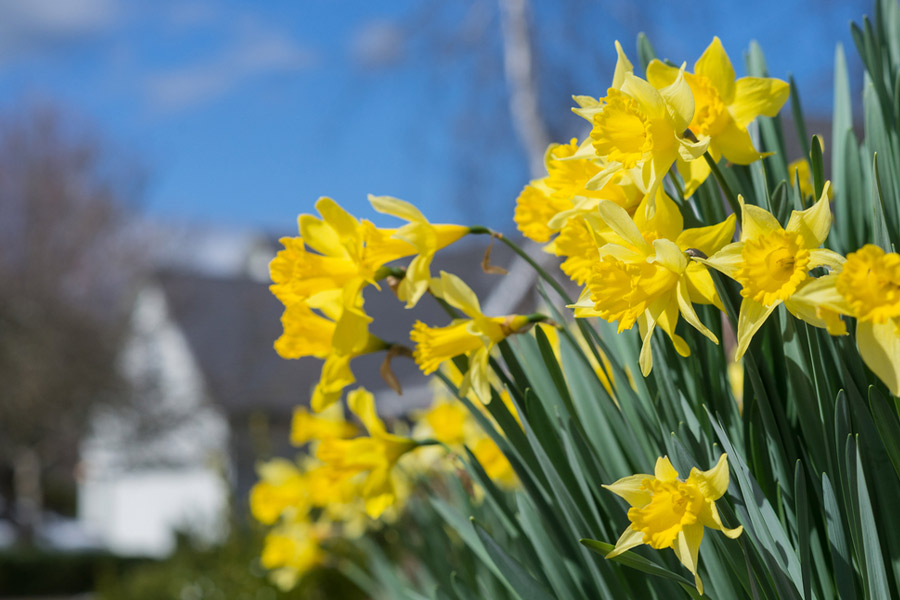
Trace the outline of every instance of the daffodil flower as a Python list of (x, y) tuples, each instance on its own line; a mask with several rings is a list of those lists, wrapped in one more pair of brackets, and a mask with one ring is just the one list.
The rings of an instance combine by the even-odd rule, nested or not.
[(328, 356), (323, 364), (320, 377), (313, 391), (310, 404), (313, 411), (320, 412), (339, 400), (345, 388), (355, 383), (356, 379), (350, 367), (350, 362), (359, 356), (388, 349), (391, 345), (372, 335), (368, 335), (366, 345), (357, 350), (353, 350), (348, 355), (336, 351)]
[(738, 319), (736, 361), (742, 357), (754, 335), (773, 311), (782, 303), (795, 316), (821, 328), (825, 322), (821, 319), (810, 319), (808, 305), (791, 297), (809, 280), (809, 270), (824, 266), (838, 271), (845, 259), (831, 250), (820, 248), (829, 233), (832, 219), (828, 198), (830, 183), (826, 183), (821, 198), (811, 207), (803, 211), (793, 211), (786, 227), (782, 227), (771, 213), (757, 206), (745, 204), (741, 198), (742, 217), (740, 241), (728, 245), (707, 259), (698, 259), (740, 283), (743, 298)]
[[(322, 218), (304, 213), (298, 219), (300, 238), (282, 238), (283, 248), (270, 263), (270, 272), (273, 283), (270, 289), (288, 309), (294, 304), (305, 303), (311, 308), (323, 309), (339, 298), (342, 306), (332, 337), (334, 349), (346, 355), (356, 352), (368, 344), (368, 324), (371, 320), (362, 309), (361, 289), (368, 284), (377, 285), (378, 272), (386, 263), (416, 253), (415, 247), (405, 241), (392, 238), (396, 230), (376, 228), (370, 221), (359, 221), (329, 198), (321, 198), (315, 205)], [(308, 326), (308, 321), (297, 311), (287, 316), (289, 326), (303, 320)]]
[(400, 458), (419, 444), (413, 439), (392, 434), (387, 431), (383, 422), (377, 415), (373, 395), (362, 387), (348, 393), (347, 402), (351, 412), (359, 418), (368, 432), (368, 436), (349, 439), (330, 438), (321, 441), (316, 452), (316, 457), (333, 469), (347, 478), (362, 474), (365, 478), (358, 492), (365, 501), (367, 515), (376, 519), (395, 501), (395, 495), (392, 470)]
[(690, 249), (713, 253), (723, 247), (733, 237), (734, 223), (733, 216), (716, 225), (683, 230), (683, 217), (674, 202), (660, 189), (657, 194), (656, 209), (652, 211), (649, 198), (645, 198), (632, 219), (620, 206), (601, 200), (598, 210), (608, 230), (594, 231), (600, 245), (588, 285), (578, 302), (573, 305), (576, 317), (598, 316), (610, 322), (618, 322), (619, 332), (629, 329), (637, 322), (643, 342), (640, 358), (641, 373), (648, 375), (652, 368), (651, 338), (657, 325), (667, 333), (680, 355), (687, 356), (691, 353), (688, 344), (674, 331), (680, 315), (714, 343), (718, 343), (716, 336), (701, 322), (693, 307), (693, 303), (721, 305), (708, 272), (700, 265), (692, 264), (685, 252)]
[(258, 465), (257, 470), (261, 479), (251, 489), (249, 501), (251, 513), (256, 520), (265, 525), (272, 525), (281, 518), (282, 514), (289, 510), (294, 513), (304, 514), (309, 506), (307, 491), (302, 473), (293, 462), (283, 459), (275, 459)]
[(625, 477), (603, 487), (625, 499), (630, 506), (627, 517), (631, 523), (618, 540), (613, 550), (605, 556), (611, 558), (642, 544), (646, 544), (656, 549), (672, 548), (680, 561), (694, 576), (698, 592), (703, 593), (703, 585), (698, 573), (698, 554), (705, 527), (721, 531), (731, 539), (737, 538), (743, 531), (742, 525), (732, 529), (724, 526), (715, 504), (726, 492), (729, 484), (729, 472), (726, 454), (722, 454), (715, 467), (705, 472), (693, 467), (686, 481), (680, 480), (678, 473), (666, 456), (657, 459), (654, 474), (638, 474)]
[(816, 279), (796, 294), (806, 304), (815, 306), (822, 310), (852, 316), (857, 319), (856, 336), (857, 347), (865, 363), (887, 386), (893, 395), (900, 396), (900, 254), (886, 252), (877, 246), (868, 243), (856, 252), (848, 254), (840, 272)]
[[(610, 178), (601, 189), (588, 189), (585, 185), (603, 169), (603, 162), (595, 156), (585, 156), (585, 152), (592, 153), (590, 137), (581, 144), (574, 137), (569, 144), (552, 144), (548, 147), (545, 158), (548, 176), (533, 181), (524, 188), (517, 199), (514, 219), (519, 229), (527, 238), (539, 243), (545, 243), (562, 228), (570, 216), (595, 209), (597, 199), (606, 199), (615, 202), (630, 211), (634, 209), (643, 195), (634, 183), (624, 174)], [(546, 248), (549, 253), (553, 248)]]
[(331, 528), (326, 524), (302, 522), (295, 522), (282, 525), (268, 533), (264, 539), (260, 562), (264, 568), (271, 570), (270, 577), (277, 587), (284, 591), (291, 589), (305, 572), (323, 562), (325, 553), (321, 546), (322, 542), (331, 535)]
[(433, 373), (443, 363), (457, 356), (464, 355), (468, 357), (469, 367), (462, 380), (459, 391), (463, 396), (473, 389), (483, 402), (490, 402), (490, 389), (488, 364), (490, 352), (494, 345), (509, 336), (522, 330), (530, 324), (544, 318), (539, 315), (513, 315), (501, 317), (489, 317), (482, 314), (476, 294), (459, 277), (442, 271), (440, 278), (432, 279), (431, 290), (435, 295), (465, 314), (468, 318), (455, 320), (445, 327), (430, 327), (418, 320), (409, 336), (416, 345), (413, 354), (415, 360), (425, 375)]
[(331, 438), (344, 439), (352, 437), (358, 432), (357, 427), (344, 419), (344, 411), (340, 404), (334, 403), (317, 414), (313, 414), (303, 406), (298, 406), (293, 412), (290, 441), (295, 446), (302, 446), (307, 443)]
[[(633, 74), (633, 67), (625, 55), (620, 44), (616, 42), (618, 58), (612, 84), (605, 97), (598, 100), (582, 96), (574, 97), (580, 107), (573, 111), (592, 122), (591, 138), (594, 154), (605, 162), (605, 167), (586, 184), (587, 189), (600, 189), (621, 170), (634, 170), (633, 180), (649, 193), (652, 204), (656, 190), (665, 174), (678, 158), (689, 162), (699, 157), (708, 149), (709, 137), (699, 136), (695, 142), (683, 136), (692, 121), (695, 111), (693, 94), (680, 70), (670, 84), (659, 89)], [(575, 158), (583, 158), (577, 152)]]
[[(749, 164), (765, 156), (756, 150), (746, 127), (760, 115), (774, 117), (788, 99), (789, 86), (786, 82), (773, 78), (747, 77), (737, 79), (731, 62), (718, 37), (715, 37), (694, 65), (694, 73), (682, 73), (693, 94), (694, 112), (689, 127), (696, 137), (709, 137), (709, 153), (717, 162), (721, 156), (736, 164)], [(682, 158), (677, 164), (685, 180), (684, 196), (689, 197), (709, 175), (710, 169), (705, 160), (686, 160)], [(681, 70), (654, 59), (647, 67), (647, 79), (655, 88), (664, 89), (674, 83), (681, 74)]]
[(470, 232), (470, 227), (450, 224), (431, 224), (417, 208), (410, 203), (388, 196), (377, 196), (369, 195), (369, 201), (376, 211), (403, 219), (410, 222), (396, 231), (392, 237), (406, 242), (415, 248), (417, 254), (410, 263), (397, 289), (398, 298), (406, 303), (406, 308), (412, 308), (427, 290), (431, 277), (430, 268), (435, 252), (457, 241)]

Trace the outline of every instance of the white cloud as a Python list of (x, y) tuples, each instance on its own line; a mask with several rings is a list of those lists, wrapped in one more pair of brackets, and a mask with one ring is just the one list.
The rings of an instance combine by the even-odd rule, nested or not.
[(111, 29), (117, 22), (120, 14), (116, 0), (0, 0), (0, 61), (53, 50), (102, 35)]
[(381, 19), (374, 19), (363, 24), (354, 34), (351, 40), (351, 52), (354, 60), (364, 67), (371, 68), (390, 66), (400, 61), (404, 56), (405, 35), (401, 27), (394, 22)]
[(225, 94), (251, 78), (262, 74), (295, 72), (311, 67), (315, 61), (315, 55), (308, 49), (297, 44), (294, 40), (270, 32), (257, 31), (247, 35), (211, 60), (182, 67), (149, 76), (144, 83), (150, 104), (155, 108), (166, 111), (175, 111), (208, 101)]

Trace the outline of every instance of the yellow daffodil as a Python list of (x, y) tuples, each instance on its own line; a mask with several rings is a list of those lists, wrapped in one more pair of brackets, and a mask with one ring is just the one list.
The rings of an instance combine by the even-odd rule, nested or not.
[(344, 419), (343, 409), (340, 404), (335, 403), (317, 414), (313, 414), (304, 407), (300, 406), (295, 409), (293, 414), (290, 441), (295, 446), (301, 446), (309, 442), (333, 438), (342, 439), (353, 437), (357, 432), (357, 427)]
[(579, 301), (573, 305), (576, 317), (598, 316), (610, 322), (617, 322), (620, 333), (638, 323), (643, 343), (640, 358), (641, 372), (646, 376), (652, 368), (651, 340), (654, 329), (658, 326), (669, 336), (680, 355), (687, 356), (691, 353), (688, 344), (674, 331), (680, 315), (713, 342), (718, 343), (716, 336), (701, 323), (692, 303), (721, 305), (708, 272), (700, 265), (692, 265), (685, 252), (690, 249), (706, 254), (721, 249), (733, 236), (734, 218), (730, 217), (718, 225), (683, 230), (683, 218), (675, 203), (660, 189), (653, 211), (648, 197), (643, 200), (633, 219), (618, 205), (602, 201), (599, 206), (600, 218), (608, 227), (607, 231), (595, 232), (601, 246), (588, 285)]
[(791, 297), (809, 280), (809, 271), (818, 267), (840, 269), (844, 259), (833, 251), (820, 248), (829, 233), (832, 219), (828, 199), (828, 189), (831, 184), (826, 183), (822, 196), (815, 205), (803, 211), (793, 211), (786, 227), (782, 227), (772, 214), (759, 207), (746, 204), (739, 198), (742, 209), (741, 240), (726, 246), (707, 260), (699, 259), (740, 283), (743, 298), (739, 314), (735, 360), (739, 360), (745, 352), (753, 336), (776, 307), (783, 303), (791, 313), (815, 326), (824, 326), (824, 319), (811, 320), (808, 305)]
[[(694, 73), (683, 73), (683, 78), (690, 87), (694, 101), (694, 111), (689, 127), (696, 137), (709, 137), (709, 153), (717, 162), (721, 156), (736, 164), (749, 164), (766, 156), (756, 151), (746, 127), (761, 114), (773, 118), (788, 99), (789, 86), (786, 82), (773, 78), (745, 77), (737, 79), (731, 62), (718, 37), (715, 37), (694, 65)], [(705, 159), (689, 160), (682, 158), (678, 166), (685, 179), (685, 197), (690, 196), (709, 175), (710, 169)], [(656, 88), (665, 89), (678, 79), (683, 71), (654, 59), (647, 67), (647, 79)]]
[(419, 444), (413, 439), (392, 434), (387, 431), (383, 422), (376, 413), (373, 394), (362, 388), (358, 388), (348, 394), (347, 400), (349, 408), (362, 422), (369, 434), (368, 436), (349, 439), (341, 439), (331, 438), (322, 440), (316, 452), (317, 458), (345, 477), (352, 477), (364, 473), (365, 479), (360, 488), (360, 494), (366, 502), (366, 511), (371, 518), (376, 518), (395, 501), (395, 494), (392, 471), (399, 458)]
[(602, 161), (593, 156), (584, 157), (586, 147), (590, 151), (589, 139), (580, 145), (574, 137), (569, 144), (550, 144), (545, 157), (548, 175), (525, 186), (517, 199), (514, 219), (520, 231), (528, 238), (539, 243), (545, 243), (562, 228), (570, 215), (593, 210), (597, 199), (606, 199), (615, 202), (631, 212), (640, 200), (642, 195), (636, 186), (622, 174), (609, 179), (601, 189), (586, 189), (586, 184), (602, 170)]
[(255, 484), (250, 493), (250, 505), (251, 513), (256, 520), (266, 525), (271, 525), (280, 519), (283, 513), (289, 510), (293, 512), (305, 513), (309, 506), (307, 492), (302, 472), (298, 468), (294, 463), (284, 459), (274, 459), (268, 462), (260, 464), (257, 468), (261, 480)]
[[(340, 299), (342, 309), (336, 321), (332, 339), (335, 350), (344, 354), (358, 351), (368, 343), (367, 333), (370, 320), (363, 312), (361, 290), (367, 284), (377, 284), (379, 271), (386, 263), (415, 253), (416, 249), (406, 241), (391, 238), (396, 230), (376, 228), (370, 221), (359, 221), (329, 198), (321, 198), (315, 205), (322, 218), (304, 214), (298, 218), (300, 238), (285, 238), (281, 240), (285, 248), (277, 254), (269, 266), (272, 280), (271, 292), (288, 307), (296, 303), (306, 303), (309, 307), (322, 309)], [(289, 325), (299, 322), (302, 318), (292, 314), (287, 319)]]
[(455, 320), (445, 327), (429, 327), (420, 321), (416, 323), (410, 335), (411, 340), (416, 343), (413, 355), (416, 362), (425, 375), (435, 372), (441, 364), (457, 356), (464, 355), (468, 356), (469, 366), (460, 385), (460, 394), (467, 394), (471, 388), (483, 402), (490, 402), (490, 386), (488, 376), (488, 359), (493, 346), (507, 337), (522, 330), (531, 323), (544, 318), (539, 315), (513, 315), (502, 317), (489, 317), (482, 314), (476, 294), (459, 278), (442, 270), (440, 278), (432, 279), (431, 290), (435, 295), (462, 312), (469, 318)]
[(879, 246), (867, 245), (856, 252), (849, 254), (843, 269), (837, 277), (836, 288), (850, 306), (857, 319), (857, 345), (864, 362), (888, 387), (893, 395), (900, 396), (900, 256), (896, 253), (885, 253)]
[[(449, 447), (459, 454), (463, 453), (462, 446), (468, 447), (491, 479), (500, 486), (510, 489), (518, 485), (518, 479), (510, 463), (497, 445), (480, 427), (464, 404), (455, 398), (438, 393), (428, 410), (418, 415), (417, 433), (421, 436), (434, 439)], [(444, 369), (448, 378), (456, 383), (462, 381), (462, 374), (454, 367)], [(513, 415), (518, 418), (517, 412), (505, 390), (501, 397)], [(432, 457), (432, 463), (442, 464), (447, 456), (445, 451)], [(481, 401), (474, 404), (479, 408), (487, 419), (494, 420)], [(476, 496), (482, 492), (476, 489)]]
[(429, 409), (420, 415), (418, 420), (425, 426), (426, 435), (447, 445), (452, 446), (464, 444), (466, 439), (472, 435), (472, 419), (470, 413), (463, 404), (454, 398), (448, 398), (436, 397)]
[(376, 196), (370, 195), (369, 200), (376, 211), (403, 219), (410, 222), (396, 231), (392, 237), (406, 242), (415, 248), (417, 254), (410, 263), (397, 289), (399, 299), (405, 301), (407, 309), (413, 307), (427, 290), (431, 277), (430, 268), (435, 252), (457, 241), (470, 232), (470, 227), (450, 224), (431, 224), (415, 206), (407, 202), (387, 196)]
[(822, 310), (852, 316), (857, 319), (856, 338), (858, 349), (865, 363), (887, 386), (893, 395), (900, 396), (900, 254), (886, 252), (878, 246), (868, 244), (855, 252), (848, 254), (840, 272), (816, 279), (798, 292), (797, 296), (806, 304), (818, 307)]
[(679, 480), (679, 474), (666, 456), (657, 459), (654, 475), (644, 474), (631, 475), (603, 487), (625, 499), (631, 507), (628, 511), (628, 518), (631, 523), (618, 540), (614, 549), (605, 556), (611, 558), (641, 544), (646, 544), (656, 549), (672, 548), (680, 561), (694, 576), (698, 592), (703, 593), (703, 585), (698, 573), (698, 554), (705, 527), (722, 531), (727, 537), (735, 539), (743, 532), (742, 526), (731, 529), (724, 526), (715, 504), (716, 500), (726, 493), (729, 483), (729, 472), (726, 455), (722, 453), (715, 467), (705, 472), (693, 467), (686, 481)]
[(605, 162), (605, 167), (586, 184), (589, 189), (602, 189), (613, 176), (624, 170), (634, 170), (633, 180), (649, 193), (653, 202), (656, 189), (665, 174), (678, 158), (689, 161), (699, 158), (706, 150), (710, 140), (705, 136), (699, 136), (697, 141), (688, 140), (683, 134), (694, 118), (694, 98), (681, 70), (669, 84), (659, 89), (633, 74), (633, 67), (623, 52), (620, 44), (616, 42), (618, 59), (612, 84), (605, 97), (598, 101), (588, 97), (575, 97), (579, 107), (574, 111), (592, 123), (591, 138), (594, 153)]
[(271, 570), (270, 579), (282, 590), (287, 590), (295, 586), (300, 577), (310, 569), (322, 563), (325, 555), (321, 545), (322, 541), (330, 536), (330, 530), (326, 525), (305, 523), (291, 523), (279, 527), (269, 532), (264, 540), (260, 561), (264, 568)]

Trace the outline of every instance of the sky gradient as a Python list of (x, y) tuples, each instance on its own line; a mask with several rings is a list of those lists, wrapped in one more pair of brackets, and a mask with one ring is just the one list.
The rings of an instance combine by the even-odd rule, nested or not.
[[(373, 3), (318, 0), (250, 2), (197, 0), (130, 2), (110, 0), (0, 0), (0, 108), (13, 111), (32, 104), (51, 104), (95, 126), (118, 151), (132, 156), (145, 167), (150, 181), (142, 207), (153, 220), (207, 223), (291, 233), (298, 213), (310, 211), (317, 196), (330, 195), (359, 215), (374, 218), (366, 203), (366, 193), (395, 195), (418, 204), (432, 221), (482, 222), (500, 229), (510, 230), (515, 196), (527, 179), (526, 162), (506, 111), (496, 3), (474, 1)], [(857, 87), (862, 79), (847, 25), (871, 8), (868, 2), (793, 2), (762, 0), (752, 3), (698, 1), (681, 7), (669, 2), (534, 2), (534, 34), (544, 86), (541, 99), (559, 140), (584, 133), (584, 124), (567, 110), (571, 94), (604, 95), (615, 60), (613, 41), (619, 38), (636, 64), (635, 33), (647, 30), (660, 56), (691, 66), (715, 34), (720, 36), (740, 75), (745, 74), (741, 54), (752, 38), (758, 40), (766, 53), (772, 77), (796, 76), (806, 111), (826, 115), (831, 103), (831, 74), (835, 42), (844, 42)]]

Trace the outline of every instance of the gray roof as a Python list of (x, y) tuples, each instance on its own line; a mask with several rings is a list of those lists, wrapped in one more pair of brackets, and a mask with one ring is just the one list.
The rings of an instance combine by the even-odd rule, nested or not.
[[(232, 416), (258, 411), (287, 414), (297, 404), (308, 404), (311, 390), (318, 379), (322, 361), (311, 357), (285, 361), (274, 352), (273, 342), (280, 335), (282, 306), (268, 290), (267, 284), (242, 277), (214, 277), (176, 271), (162, 271), (158, 276), (174, 319), (183, 331), (202, 372), (212, 399)], [(450, 319), (434, 299), (426, 295), (414, 309), (406, 310), (385, 284), (380, 291), (370, 287), (365, 290), (366, 310), (373, 318), (372, 332), (383, 339), (410, 345), (409, 332), (417, 319), (433, 325), (445, 325)], [(480, 265), (488, 239), (480, 237), (456, 245), (439, 253), (433, 263), (432, 274), (437, 275), (441, 269), (457, 274), (470, 285), (483, 302), (504, 276), (484, 273)], [(390, 404), (398, 411), (406, 403), (421, 405), (421, 399), (407, 396), (423, 393), (427, 381), (411, 359), (400, 357), (393, 360), (393, 370), (408, 394)], [(384, 354), (356, 358), (351, 365), (359, 383), (371, 389), (380, 399), (394, 395), (380, 377), (379, 370)], [(515, 255), (500, 243), (494, 243), (492, 264), (509, 267)], [(511, 299), (512, 305), (531, 310), (520, 299)]]

